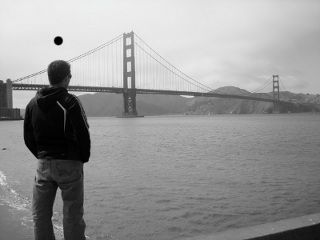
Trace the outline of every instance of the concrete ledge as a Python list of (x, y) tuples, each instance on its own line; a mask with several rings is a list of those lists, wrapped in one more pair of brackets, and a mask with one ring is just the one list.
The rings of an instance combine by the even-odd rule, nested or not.
[(288, 219), (279, 221), (246, 228), (236, 229), (220, 233), (207, 236), (200, 236), (192, 238), (192, 240), (320, 240), (320, 214), (313, 214), (296, 218)]

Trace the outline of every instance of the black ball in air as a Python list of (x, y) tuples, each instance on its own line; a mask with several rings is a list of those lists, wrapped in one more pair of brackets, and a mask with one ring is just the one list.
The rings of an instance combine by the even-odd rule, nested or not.
[(61, 45), (63, 42), (63, 41), (62, 37), (58, 36), (57, 35), (54, 39), (54, 43), (57, 45)]

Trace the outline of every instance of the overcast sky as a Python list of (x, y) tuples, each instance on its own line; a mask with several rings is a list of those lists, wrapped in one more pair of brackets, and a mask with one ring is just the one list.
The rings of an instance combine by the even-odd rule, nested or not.
[[(256, 90), (275, 74), (279, 74), (285, 90), (300, 93), (320, 93), (320, 1), (314, 0), (160, 0), (57, 0), (53, 1), (45, 0), (1, 0), (0, 13), (0, 79), (4, 80), (8, 78), (15, 79), (43, 69), (54, 59), (69, 59), (112, 39), (122, 33), (134, 31), (171, 63), (195, 79), (214, 88), (231, 85), (251, 91)], [(34, 93), (14, 91), (14, 107), (23, 107)], [(65, 42), (60, 46), (54, 45), (53, 40), (56, 35), (62, 36)]]

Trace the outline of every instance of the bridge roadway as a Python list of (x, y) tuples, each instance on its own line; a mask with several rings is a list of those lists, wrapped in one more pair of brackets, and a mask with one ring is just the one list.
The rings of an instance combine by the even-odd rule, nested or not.
[[(228, 98), (240, 99), (260, 101), (267, 102), (273, 102), (273, 99), (264, 98), (260, 98), (252, 96), (239, 95), (229, 94), (224, 94), (208, 92), (207, 93), (199, 92), (185, 91), (163, 90), (139, 89), (135, 89), (136, 94), (151, 94), (174, 95), (197, 96), (207, 97)], [(68, 89), (69, 91), (84, 92), (100, 92), (115, 93), (120, 94), (124, 92), (124, 88), (112, 87), (104, 87), (82, 86), (69, 86)], [(29, 91), (36, 90), (40, 89), (44, 87), (48, 87), (48, 85), (34, 84), (24, 84), (12, 83), (12, 90), (25, 90)], [(128, 89), (127, 92), (133, 91), (133, 89)], [(290, 103), (285, 101), (279, 101), (283, 103)]]

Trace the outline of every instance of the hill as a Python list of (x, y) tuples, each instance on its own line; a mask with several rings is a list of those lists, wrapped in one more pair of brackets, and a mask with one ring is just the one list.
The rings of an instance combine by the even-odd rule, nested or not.
[[(186, 112), (187, 108), (187, 103), (188, 99), (180, 96), (166, 95), (137, 95), (136, 99), (137, 103), (137, 110), (140, 115), (153, 115), (176, 114), (182, 114)], [(79, 97), (88, 116), (118, 116), (122, 115), (123, 109), (123, 98), (122, 94), (102, 93), (97, 93), (95, 94), (90, 94), (80, 95)]]
[[(239, 114), (262, 113), (271, 113), (273, 108), (273, 103), (236, 99), (232, 99), (200, 97), (187, 98), (179, 96), (167, 95), (151, 95), (137, 95), (137, 110), (140, 115), (155, 115), (178, 114), (199, 114), (203, 115), (212, 114)], [(79, 96), (82, 103), (88, 116), (118, 116), (122, 114), (123, 110), (123, 99), (122, 94), (95, 93), (97, 94), (87, 94)], [(280, 112), (284, 113), (291, 112), (320, 112), (320, 95), (302, 94), (297, 94), (289, 92), (280, 92), (280, 98), (284, 100), (291, 100), (291, 103), (287, 104), (282, 104), (280, 107)], [(252, 94), (245, 90), (231, 86), (227, 86), (215, 90), (214, 92), (228, 94), (247, 95)], [(267, 98), (271, 98), (273, 93), (257, 93), (252, 96)]]
[[(211, 98), (203, 97), (196, 97), (189, 103), (188, 114), (235, 114), (270, 113), (273, 111), (273, 103), (238, 99)], [(289, 92), (280, 92), (280, 99), (291, 102), (287, 104), (280, 104), (280, 113), (297, 112), (320, 112), (320, 95), (301, 94), (297, 94)], [(225, 94), (246, 95), (250, 95), (255, 97), (268, 98), (272, 98), (272, 93), (258, 93), (252, 94), (245, 90), (235, 87), (231, 86), (227, 86), (215, 90), (214, 92), (219, 93)]]

